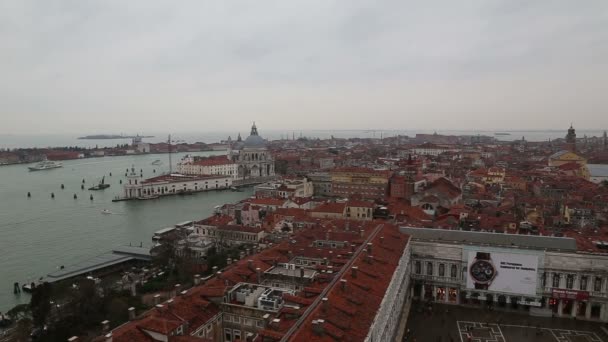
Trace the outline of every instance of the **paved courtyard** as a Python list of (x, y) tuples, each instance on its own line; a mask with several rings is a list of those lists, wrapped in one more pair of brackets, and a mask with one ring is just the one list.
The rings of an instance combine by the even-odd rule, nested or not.
[(485, 308), (471, 308), (434, 304), (431, 308), (421, 303), (414, 303), (409, 315), (406, 332), (409, 328), (409, 334), (403, 341), (430, 342), (468, 342), (567, 342), (608, 342), (608, 336), (601, 328), (603, 324), (570, 319), (558, 318), (531, 317), (526, 313), (505, 312), (496, 310), (491, 311)]

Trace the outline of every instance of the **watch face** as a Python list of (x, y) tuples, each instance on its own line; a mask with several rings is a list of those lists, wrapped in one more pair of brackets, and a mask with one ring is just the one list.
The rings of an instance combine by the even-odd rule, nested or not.
[(470, 274), (473, 279), (478, 283), (487, 284), (493, 279), (496, 272), (494, 267), (492, 263), (488, 261), (484, 260), (477, 260), (471, 265), (470, 270)]

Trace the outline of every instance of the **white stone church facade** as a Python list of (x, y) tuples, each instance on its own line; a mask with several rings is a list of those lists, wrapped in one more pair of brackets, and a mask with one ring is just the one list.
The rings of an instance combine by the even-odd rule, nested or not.
[(237, 141), (233, 142), (229, 141), (228, 157), (231, 161), (237, 164), (237, 179), (242, 180), (253, 180), (257, 178), (263, 179), (275, 177), (274, 160), (272, 155), (268, 150), (266, 144), (266, 140), (259, 135), (255, 123), (251, 127), (250, 135), (243, 141), (239, 135)]

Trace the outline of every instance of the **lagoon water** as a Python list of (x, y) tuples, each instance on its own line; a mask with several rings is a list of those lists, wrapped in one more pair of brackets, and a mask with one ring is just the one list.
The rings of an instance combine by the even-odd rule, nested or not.
[[(4, 312), (19, 303), (29, 302), (29, 294), (13, 295), (13, 282), (23, 283), (34, 280), (54, 270), (61, 265), (69, 265), (107, 251), (119, 245), (137, 245), (152, 246), (151, 237), (155, 231), (182, 221), (200, 219), (212, 214), (214, 206), (230, 202), (236, 202), (251, 195), (251, 187), (242, 192), (214, 191), (196, 194), (192, 196), (176, 196), (144, 201), (110, 202), (123, 189), (118, 180), (125, 180), (125, 170), (133, 164), (137, 170), (143, 169), (144, 179), (168, 171), (168, 155), (141, 155), (133, 156), (95, 158), (67, 161), (63, 162), (64, 167), (45, 171), (29, 172), (26, 165), (0, 166), (0, 312)], [(103, 175), (111, 187), (102, 191), (90, 191), (86, 189), (98, 183)], [(184, 155), (175, 153), (172, 157), (174, 165)], [(222, 154), (226, 152), (201, 152), (194, 155)], [(162, 166), (150, 165), (157, 159), (164, 161)], [(101, 214), (104, 209), (111, 210), (112, 215)], [(79, 187), (85, 178), (85, 191)], [(31, 192), (31, 198), (27, 198), (27, 192)], [(61, 190), (61, 184), (65, 184), (65, 189)], [(51, 199), (51, 193), (55, 193), (55, 198)], [(88, 198), (92, 193), (93, 201)], [(75, 193), (79, 198), (73, 199)]]

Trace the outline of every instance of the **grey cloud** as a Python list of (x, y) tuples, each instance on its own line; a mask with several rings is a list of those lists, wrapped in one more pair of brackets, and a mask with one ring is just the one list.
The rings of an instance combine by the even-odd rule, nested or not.
[[(29, 122), (36, 122), (47, 129), (63, 132), (69, 130), (56, 119), (70, 121), (70, 130), (98, 131), (93, 122), (110, 127), (118, 122), (126, 130), (190, 129), (195, 126), (230, 129), (236, 119), (248, 122), (254, 117), (272, 129), (309, 128), (356, 128), (385, 125), (424, 128), (494, 128), (509, 114), (511, 128), (559, 128), (570, 123), (571, 111), (581, 107), (581, 127), (608, 126), (601, 89), (608, 87), (608, 4), (604, 1), (445, 1), (416, 2), (391, 0), (373, 1), (179, 1), (53, 1), (9, 0), (0, 2), (0, 90), (1, 116), (7, 124), (0, 127), (0, 133), (37, 131)], [(170, 112), (176, 123), (157, 125)], [(531, 112), (541, 119), (528, 120)], [(387, 117), (378, 123), (379, 115)]]

